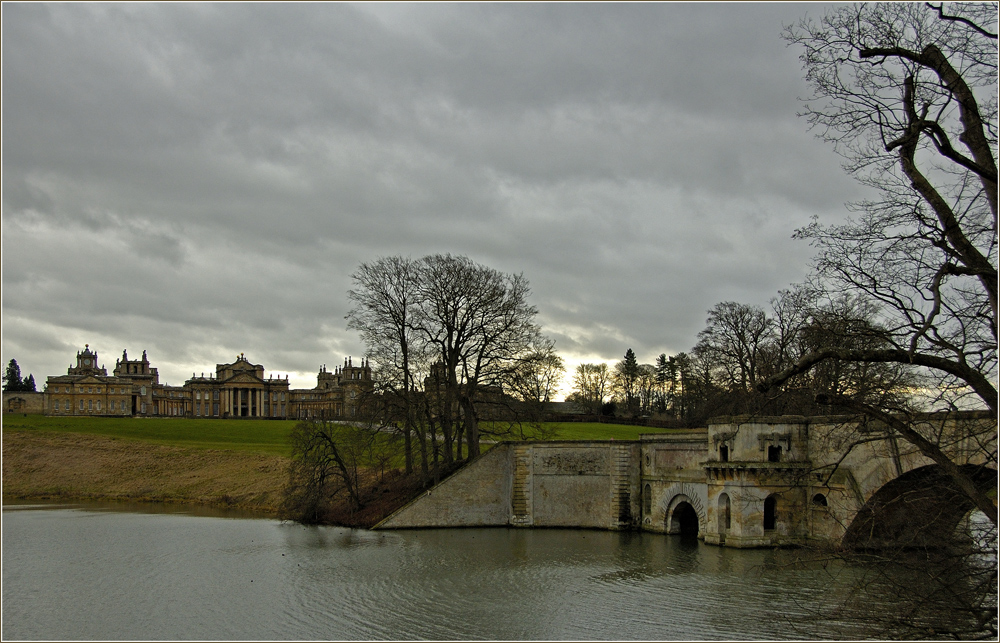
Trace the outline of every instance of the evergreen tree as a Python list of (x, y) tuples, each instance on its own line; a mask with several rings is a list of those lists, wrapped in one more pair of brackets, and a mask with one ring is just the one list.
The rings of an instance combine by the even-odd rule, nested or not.
[(23, 380), (22, 391), (32, 392), (36, 392), (36, 384), (32, 374), (29, 374), (29, 376)]
[(640, 368), (633, 350), (629, 348), (624, 357), (615, 367), (615, 381), (616, 395), (622, 403), (627, 414), (638, 415), (638, 381), (640, 374)]
[(3, 391), (22, 391), (23, 383), (20, 372), (20, 368), (15, 359), (11, 359), (8, 365), (5, 373), (3, 377)]

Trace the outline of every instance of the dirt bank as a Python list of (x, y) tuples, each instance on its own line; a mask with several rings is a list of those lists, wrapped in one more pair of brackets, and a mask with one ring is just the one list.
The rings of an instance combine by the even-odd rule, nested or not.
[(212, 450), (158, 445), (137, 441), (82, 434), (11, 430), (2, 432), (2, 470), (3, 496), (4, 500), (68, 499), (184, 503), (243, 509), (277, 517), (281, 501), (281, 492), (287, 480), (288, 459), (283, 457), (224, 450)]

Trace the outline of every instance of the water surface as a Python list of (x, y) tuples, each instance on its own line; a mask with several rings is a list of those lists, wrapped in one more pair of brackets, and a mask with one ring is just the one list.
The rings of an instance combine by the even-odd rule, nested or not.
[(194, 515), (172, 507), (130, 513), (98, 506), (3, 506), (2, 629), (3, 639), (387, 639), (646, 640), (832, 638), (865, 637), (865, 629), (845, 618), (823, 618), (848, 585), (842, 571), (795, 565), (801, 550), (737, 550), (714, 547), (674, 536), (579, 530), (474, 529), (382, 532), (301, 525), (264, 519)]

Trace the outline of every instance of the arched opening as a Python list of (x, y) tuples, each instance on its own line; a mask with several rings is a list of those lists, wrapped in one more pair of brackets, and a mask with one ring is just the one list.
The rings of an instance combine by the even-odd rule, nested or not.
[(674, 509), (670, 516), (668, 533), (675, 534), (679, 534), (683, 536), (696, 537), (699, 531), (699, 519), (696, 511), (690, 503), (686, 502), (680, 502)]
[[(927, 465), (907, 472), (884, 485), (870, 497), (849, 526), (842, 540), (845, 546), (859, 549), (908, 548), (934, 549), (951, 546), (956, 528), (974, 507), (972, 500), (958, 486), (957, 482), (938, 465)], [(964, 465), (959, 468), (982, 492), (997, 489), (997, 470), (977, 465)]]
[(767, 450), (768, 462), (780, 462), (781, 460), (782, 448), (779, 446), (769, 446)]
[(721, 462), (729, 462), (729, 449), (727, 445), (721, 445), (719, 448), (719, 457)]
[(643, 489), (643, 515), (648, 516), (651, 512), (652, 501), (651, 496), (651, 486), (648, 484), (646, 484)]
[(776, 523), (776, 498), (774, 495), (770, 495), (764, 500), (763, 523), (764, 530), (767, 531), (774, 530)]
[(826, 496), (820, 493), (818, 493), (813, 496), (812, 501), (813, 505), (818, 506), (828, 506), (828, 502)]
[(728, 494), (724, 493), (719, 496), (718, 503), (718, 531), (721, 535), (725, 535), (731, 527), (731, 503)]

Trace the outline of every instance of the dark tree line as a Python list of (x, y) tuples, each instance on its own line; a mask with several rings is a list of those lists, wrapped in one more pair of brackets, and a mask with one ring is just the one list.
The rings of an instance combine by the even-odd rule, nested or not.
[(767, 308), (735, 302), (721, 302), (708, 311), (705, 328), (698, 334), (698, 343), (689, 351), (670, 356), (661, 353), (652, 364), (639, 364), (631, 348), (611, 370), (604, 365), (584, 364), (577, 368), (572, 399), (595, 413), (613, 408), (613, 414), (623, 417), (649, 416), (664, 419), (674, 419), (688, 426), (703, 426), (710, 417), (722, 415), (775, 415), (788, 414), (811, 415), (831, 413), (831, 404), (817, 401), (817, 393), (871, 401), (875, 396), (902, 395), (916, 380), (901, 364), (828, 362), (788, 378), (781, 386), (764, 392), (759, 389), (769, 379), (793, 367), (804, 356), (829, 347), (871, 349), (889, 346), (889, 331), (879, 326), (878, 315), (871, 304), (858, 297), (847, 294), (828, 300), (820, 291), (803, 285), (778, 293)]
[(3, 375), (3, 391), (12, 391), (36, 392), (36, 384), (32, 374), (30, 374), (26, 377), (22, 378), (20, 368), (15, 359), (11, 359)]

